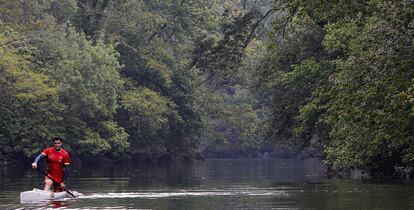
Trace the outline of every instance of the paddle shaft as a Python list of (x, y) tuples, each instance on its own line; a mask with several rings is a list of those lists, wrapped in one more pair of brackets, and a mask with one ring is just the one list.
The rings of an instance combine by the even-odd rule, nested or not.
[[(47, 174), (40, 169), (38, 168), (36, 168), (38, 171), (50, 179), (55, 183), (60, 185), (62, 183), (59, 183), (52, 178)], [(70, 191), (65, 188), (63, 188), (66, 192), (75, 198), (77, 197), (70, 192)]]

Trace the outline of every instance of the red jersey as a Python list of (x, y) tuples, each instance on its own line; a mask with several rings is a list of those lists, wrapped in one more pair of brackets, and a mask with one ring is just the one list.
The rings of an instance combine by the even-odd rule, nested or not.
[(43, 150), (42, 154), (44, 154), (47, 158), (48, 169), (47, 171), (48, 175), (54, 179), (59, 183), (63, 181), (64, 171), (64, 165), (69, 165), (70, 163), (70, 157), (68, 153), (63, 149), (59, 150), (61, 151), (56, 151), (54, 147), (50, 147)]

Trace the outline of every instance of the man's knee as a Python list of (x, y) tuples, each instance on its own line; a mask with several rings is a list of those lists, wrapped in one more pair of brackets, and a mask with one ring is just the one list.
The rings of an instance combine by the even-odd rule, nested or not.
[(51, 186), (53, 183), (53, 181), (49, 179), (45, 179), (44, 183), (45, 181), (45, 185), (46, 184)]

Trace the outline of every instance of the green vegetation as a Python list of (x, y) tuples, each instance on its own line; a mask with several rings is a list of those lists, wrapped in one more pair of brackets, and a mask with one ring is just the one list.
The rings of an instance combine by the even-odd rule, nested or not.
[(413, 73), (414, 61), (414, 2), (407, 0), (360, 0), (356, 1), (288, 0), (275, 1), (197, 0), (136, 1), (132, 0), (71, 0), (67, 1), (47, 0), (13, 1), (0, 0), (0, 156), (0, 160), (31, 158), (50, 143), (50, 137), (58, 135), (64, 138), (68, 149), (78, 159), (101, 158), (135, 160), (168, 160), (172, 158), (194, 159), (198, 155), (228, 157), (257, 155), (261, 152), (274, 152), (276, 148), (286, 148), (292, 153), (306, 156), (307, 149), (317, 150), (324, 159), (329, 172), (336, 174), (358, 168), (380, 177), (407, 175), (414, 162), (413, 130), (414, 96)]
[(408, 172), (413, 163), (413, 102), (412, 98), (413, 66), (413, 31), (414, 6), (412, 1), (388, 1), (384, 0), (362, 1), (302, 1), (278, 1), (277, 8), (284, 8), (282, 17), (273, 24), (274, 28), (268, 44), (267, 54), (260, 72), (256, 90), (262, 95), (268, 95), (271, 100), (262, 100), (262, 104), (270, 109), (267, 121), (267, 135), (280, 144), (290, 144), (299, 151), (308, 146), (319, 148), (324, 153), (325, 161), (329, 171), (335, 173), (345, 172), (355, 168), (363, 169), (375, 176), (390, 177)]
[[(62, 1), (54, 0), (7, 1), (0, 0), (0, 50), (2, 57), (0, 63), (1, 83), (0, 124), (0, 160), (5, 161), (33, 157), (50, 144), (50, 137), (59, 135), (65, 140), (66, 148), (72, 153), (74, 158), (84, 160), (100, 158), (132, 160), (168, 160), (172, 158), (193, 159), (206, 148), (218, 143), (241, 150), (248, 148), (258, 149), (256, 129), (258, 122), (247, 87), (240, 85), (248, 77), (237, 70), (247, 41), (247, 32), (256, 18), (237, 1), (193, 1), (77, 0)], [(226, 61), (232, 54), (237, 58), (232, 63)], [(220, 75), (221, 70), (228, 70), (230, 74)], [(231, 90), (233, 94), (228, 94), (224, 89)]]

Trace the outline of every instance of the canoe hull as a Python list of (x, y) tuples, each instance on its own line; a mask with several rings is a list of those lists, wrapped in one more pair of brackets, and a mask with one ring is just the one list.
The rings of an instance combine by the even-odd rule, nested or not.
[[(73, 197), (66, 192), (65, 191), (61, 192), (56, 192), (52, 194), (51, 192), (46, 191), (38, 189), (34, 188), (36, 189), (34, 189), (30, 191), (21, 192), (20, 195), (20, 201), (21, 203), (34, 202), (50, 200), (59, 200), (67, 198), (71, 198)], [(78, 193), (74, 191), (72, 192), (76, 197)]]

